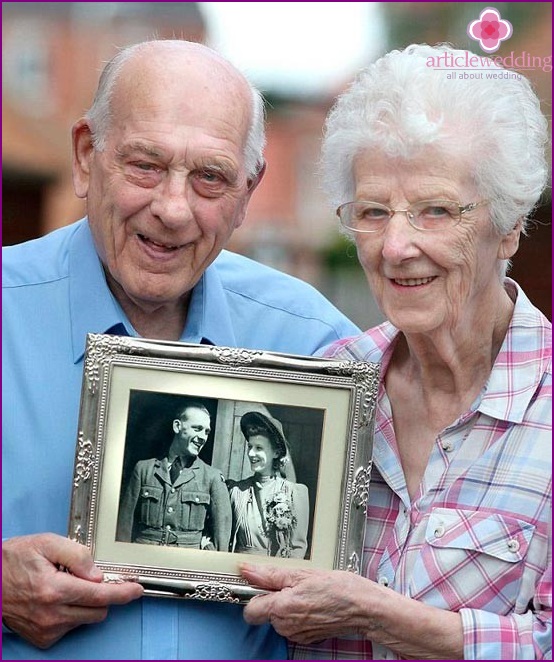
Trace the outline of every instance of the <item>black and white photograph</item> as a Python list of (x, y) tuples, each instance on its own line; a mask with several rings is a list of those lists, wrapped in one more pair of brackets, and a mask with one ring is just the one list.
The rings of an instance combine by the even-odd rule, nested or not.
[(358, 573), (365, 526), (365, 505), (371, 466), (374, 415), (379, 366), (371, 363), (339, 361), (245, 349), (157, 341), (99, 334), (88, 334), (75, 459), (69, 537), (90, 547), (95, 564), (103, 570), (105, 581), (139, 581), (150, 596), (245, 602), (262, 590), (247, 584), (239, 573), (241, 562), (272, 563), (296, 568), (347, 569)]
[(318, 409), (222, 399), (204, 398), (138, 390), (132, 390), (130, 394), (116, 541), (289, 558), (309, 558), (324, 413)]

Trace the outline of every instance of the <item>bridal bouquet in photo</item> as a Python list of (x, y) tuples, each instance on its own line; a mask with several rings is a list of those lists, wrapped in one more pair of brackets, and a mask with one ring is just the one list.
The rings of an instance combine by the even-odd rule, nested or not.
[(297, 519), (293, 507), (291, 496), (283, 492), (279, 492), (273, 496), (271, 500), (266, 503), (266, 510), (265, 514), (266, 524), (266, 534), (272, 543), (271, 556), (291, 557), (292, 548), (291, 541), (293, 532), (297, 524)]

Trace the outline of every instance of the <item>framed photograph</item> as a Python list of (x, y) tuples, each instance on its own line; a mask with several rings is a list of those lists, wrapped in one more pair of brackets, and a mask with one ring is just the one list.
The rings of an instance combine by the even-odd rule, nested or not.
[(325, 359), (254, 350), (89, 334), (85, 358), (69, 528), (69, 537), (89, 547), (107, 582), (139, 581), (149, 595), (242, 603), (260, 592), (241, 579), (238, 563), (246, 561), (359, 572), (372, 460), (373, 433), (379, 366), (371, 363)]

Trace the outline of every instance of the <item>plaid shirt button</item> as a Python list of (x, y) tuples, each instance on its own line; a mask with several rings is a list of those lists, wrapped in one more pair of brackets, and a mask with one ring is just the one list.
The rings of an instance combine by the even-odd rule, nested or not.
[(507, 544), (509, 550), (514, 553), (518, 551), (520, 547), (520, 546), (519, 542), (515, 539), (511, 539)]

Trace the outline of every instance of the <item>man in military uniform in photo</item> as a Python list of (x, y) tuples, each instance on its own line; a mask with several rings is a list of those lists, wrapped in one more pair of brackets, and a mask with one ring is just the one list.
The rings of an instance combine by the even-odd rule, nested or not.
[(207, 441), (210, 431), (210, 414), (202, 403), (188, 400), (178, 411), (173, 423), (174, 435), (166, 457), (140, 460), (135, 466), (120, 507), (116, 540), (120, 541), (159, 545), (166, 545), (228, 551), (231, 525), (231, 506), (224, 476), (219, 470), (205, 463), (198, 455)]

